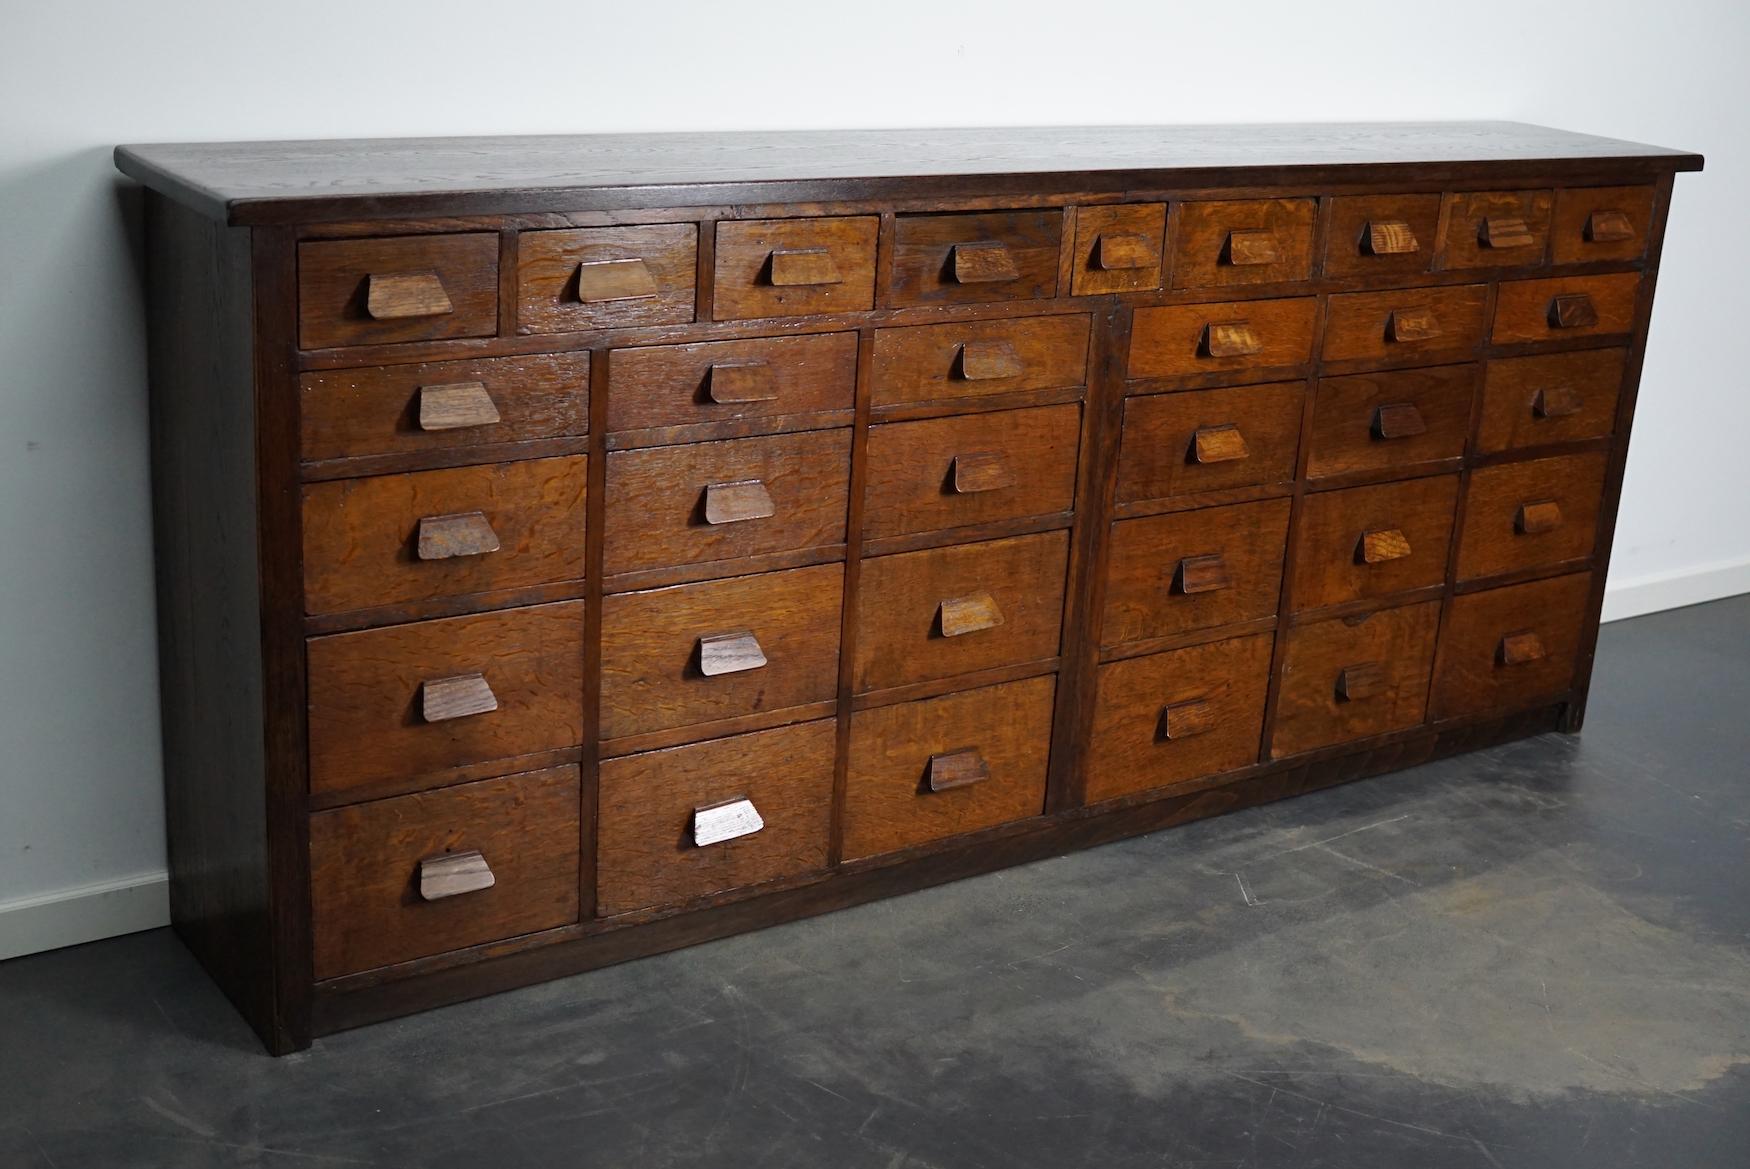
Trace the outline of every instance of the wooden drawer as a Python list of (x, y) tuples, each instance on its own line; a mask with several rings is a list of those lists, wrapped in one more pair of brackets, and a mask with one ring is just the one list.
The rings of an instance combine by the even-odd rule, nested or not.
[(873, 307), (875, 256), (879, 220), (872, 216), (719, 222), (716, 229), (713, 314), (716, 321), (864, 311)]
[(1464, 456), (1478, 377), (1475, 364), (1352, 375), (1320, 379), (1315, 395), (1307, 474), (1311, 479), (1393, 468), (1405, 468)]
[(1091, 318), (1085, 315), (1065, 315), (881, 329), (876, 331), (872, 357), (872, 402), (876, 409), (917, 402), (977, 398), (993, 394), (1075, 387), (1085, 384)]
[(1491, 452), (1606, 437), (1613, 432), (1620, 389), (1623, 384), (1627, 355), (1624, 349), (1613, 348), (1493, 360), (1487, 363), (1477, 450)]
[(1306, 495), (1297, 525), (1292, 600), (1297, 611), (1361, 600), (1442, 584), (1446, 578), (1458, 492), (1458, 476), (1441, 476)]
[(1132, 397), (1125, 402), (1116, 499), (1126, 502), (1289, 481), (1294, 477), (1305, 391), (1303, 382)]
[(608, 457), (604, 571), (609, 575), (640, 569), (726, 560), (783, 551), (844, 543), (851, 432), (841, 429), (610, 453)]
[(1491, 340), (1497, 344), (1506, 344), (1563, 340), (1595, 335), (1632, 333), (1634, 326), (1639, 277), (1635, 272), (1609, 275), (1556, 278), (1502, 283), (1498, 289)]
[(580, 579), (584, 573), (586, 457), (581, 455), (307, 484), (302, 490), (305, 610), (317, 614)]
[(306, 349), (496, 335), (498, 325), (498, 234), (478, 233), (306, 242), (298, 244), (299, 344)]
[(1101, 644), (1111, 646), (1271, 616), (1277, 610), (1291, 501), (1277, 499), (1120, 521), (1112, 526)]
[[(836, 730), (833, 720), (826, 720), (604, 761), (599, 776), (597, 912), (605, 916), (646, 908), (678, 904), (709, 895), (825, 869), (829, 844)], [(734, 827), (722, 828), (723, 821), (699, 814), (744, 802), (753, 806)], [(754, 830), (721, 840), (713, 837), (737, 827)]]
[(857, 711), (853, 716), (844, 806), (843, 853), (847, 860), (885, 853), (1043, 814), (1056, 679), (1046, 676), (914, 702)]
[(1056, 295), (1063, 216), (1059, 209), (929, 215), (899, 215), (896, 222), (891, 278), (886, 304), (897, 307), (1048, 298)]
[(876, 425), (869, 430), (863, 534), (871, 538), (959, 527), (1005, 519), (1069, 512), (1074, 506), (1081, 406), (1066, 405)]
[(1315, 200), (1308, 198), (1177, 203), (1174, 209), (1172, 284), (1174, 288), (1219, 287), (1307, 280), (1311, 274)]
[[(495, 779), (317, 813), (310, 818), (310, 888), (315, 978), (326, 979), (574, 923), (579, 919), (580, 800), (578, 767), (570, 766)], [(462, 859), (478, 853), (478, 863), (462, 866), (461, 876), (446, 874), (444, 862)]]
[(873, 558), (861, 564), (854, 677), (855, 690), (863, 692), (1050, 658), (1058, 655), (1067, 562), (1068, 532), (1052, 532)]
[(1099, 668), (1094, 723), (1086, 764), (1086, 802), (1091, 803), (1250, 766), (1258, 761), (1274, 635), (1266, 633), (1106, 664)]
[(606, 422), (611, 433), (852, 410), (854, 403), (858, 339), (853, 332), (818, 335), (708, 342), (614, 350), (609, 356), (610, 395)]
[(309, 782), (312, 795), (328, 796), (386, 785), (404, 788), (423, 779), (438, 782), (463, 775), (473, 765), (581, 744), (583, 731), (582, 686), (584, 604), (573, 601), (318, 637), (307, 641)]
[(1604, 451), (1486, 467), (1473, 472), (1468, 486), (1457, 566), (1459, 580), (1469, 580), (1587, 558), (1593, 550), (1606, 466)]
[(600, 734), (609, 739), (828, 701), (836, 696), (844, 567), (834, 564), (603, 597)]
[(501, 443), (586, 434), (588, 427), (589, 353), (581, 352), (313, 372), (300, 376), (301, 455), (309, 461), (368, 455), (416, 453), (487, 443)]
[(1136, 309), (1129, 350), (1128, 375), (1131, 379), (1204, 377), (1239, 372), (1254, 374), (1262, 370), (1292, 371), (1310, 361), (1317, 307), (1315, 298), (1300, 298), (1149, 307)]
[(1337, 278), (1419, 274), (1430, 270), (1436, 250), (1441, 198), (1436, 194), (1342, 196), (1330, 199), (1323, 274)]
[(1553, 200), (1550, 190), (1500, 192), (1496, 191), (1452, 193), (1446, 196), (1443, 211), (1446, 225), (1441, 257), (1442, 268), (1463, 269), (1541, 265), (1545, 260)]
[(1467, 285), (1334, 295), (1328, 300), (1322, 358), (1326, 362), (1347, 361), (1411, 362), (1470, 356), (1482, 342), (1485, 331), (1486, 285)]
[(1353, 617), (1335, 618), (1297, 626), (1289, 632), (1271, 741), (1271, 757), (1276, 758), (1416, 726), (1424, 720), (1441, 602), (1432, 601)]
[(1563, 694), (1571, 685), (1591, 594), (1591, 573), (1582, 573), (1455, 597), (1444, 622), (1436, 663), (1431, 702), (1432, 718), (1447, 718), (1525, 706)]
[(1163, 247), (1166, 234), (1166, 205), (1161, 203), (1081, 206), (1075, 210), (1075, 243), (1072, 288), (1073, 295), (1113, 294), (1157, 289), (1161, 285)]
[(1650, 232), (1654, 195), (1653, 186), (1562, 189), (1556, 195), (1551, 247), (1555, 264), (1638, 260), (1644, 256)]
[(530, 231), (518, 235), (518, 333), (536, 334), (691, 322), (694, 318), (694, 289), (696, 278), (697, 226), (688, 223)]

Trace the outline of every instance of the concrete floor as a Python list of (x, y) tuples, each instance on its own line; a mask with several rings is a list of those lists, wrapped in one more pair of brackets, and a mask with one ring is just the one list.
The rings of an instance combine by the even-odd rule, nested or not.
[(782, 1167), (805, 1169), (1051, 1169), (1189, 1166), (1526, 1169), (1746, 1166), (1750, 1150), (1750, 596), (1606, 627), (1585, 736), (1550, 736), (870, 906), (334, 1037), (301, 1055), (272, 1061), (166, 930), (0, 963), (0, 1166), (178, 1166)]

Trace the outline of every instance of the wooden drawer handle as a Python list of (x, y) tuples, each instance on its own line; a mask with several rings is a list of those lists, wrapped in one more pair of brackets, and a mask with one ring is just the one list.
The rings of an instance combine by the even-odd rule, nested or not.
[(641, 258), (624, 258), (584, 262), (579, 263), (577, 274), (577, 300), (582, 303), (596, 303), (654, 298), (658, 293), (657, 283), (645, 260)]
[(1361, 563), (1371, 565), (1406, 558), (1411, 555), (1411, 545), (1404, 533), (1396, 528), (1364, 531), (1357, 549), (1357, 558)]
[(714, 526), (771, 517), (775, 512), (775, 506), (767, 488), (760, 479), (745, 480), (707, 485), (704, 491), (704, 518), (707, 524)]
[(1378, 256), (1414, 253), (1419, 250), (1419, 242), (1408, 223), (1401, 221), (1368, 221), (1362, 240), (1362, 249), (1367, 254)]
[(1557, 329), (1594, 327), (1599, 321), (1596, 309), (1589, 295), (1583, 293), (1559, 295), (1553, 298), (1550, 305), (1548, 316), (1550, 326)]
[(1538, 391), (1533, 401), (1533, 414), (1540, 419), (1549, 419), (1569, 416), (1579, 413), (1583, 407), (1583, 401), (1577, 392), (1568, 387), (1550, 387)]
[(708, 677), (751, 671), (765, 667), (768, 661), (754, 633), (748, 629), (732, 632), (703, 636), (698, 639), (697, 647), (701, 674)]
[(831, 251), (824, 247), (806, 249), (774, 250), (769, 254), (770, 281), (773, 286), (781, 287), (827, 286), (840, 283), (842, 278)]
[(1185, 557), (1178, 562), (1174, 574), (1174, 581), (1178, 592), (1185, 595), (1195, 595), (1224, 590), (1231, 587), (1231, 578), (1223, 556), (1218, 553)]
[(1634, 226), (1628, 215), (1622, 211), (1609, 209), (1597, 209), (1589, 215), (1583, 234), (1587, 242), (1620, 242), (1632, 240), (1637, 235)]
[(986, 590), (959, 597), (943, 599), (938, 605), (938, 616), (942, 637), (954, 637), (995, 628), (1004, 623), (1004, 618), (993, 596)]
[(1558, 502), (1553, 499), (1523, 503), (1518, 510), (1515, 521), (1516, 532), (1520, 534), (1539, 534), (1551, 531), (1561, 526), (1563, 518)]
[(1523, 217), (1485, 217), (1480, 224), (1479, 241), (1483, 246), (1493, 249), (1510, 249), (1532, 245), (1536, 241)]
[(1362, 662), (1343, 667), (1338, 676), (1336, 690), (1338, 699), (1345, 702), (1362, 701), (1379, 695), (1386, 689), (1387, 675), (1385, 665), (1380, 662)]
[(418, 388), (418, 424), (421, 431), (434, 432), (497, 424), (502, 420), (497, 407), (483, 382), (460, 383), (422, 386)]
[(952, 461), (950, 479), (953, 492), (957, 494), (972, 494), (1004, 489), (1014, 485), (1014, 477), (1001, 453), (994, 450), (956, 454)]
[(482, 853), (476, 850), (457, 853), (447, 853), (423, 859), (419, 862), (418, 883), (420, 898), (425, 901), (431, 902), (491, 888), (495, 883), (495, 877)]
[(428, 723), (436, 723), (497, 710), (498, 705), (495, 694), (481, 673), (463, 675), (427, 680), (421, 683), (420, 703), (422, 720)]
[(419, 522), (416, 543), (416, 556), (421, 562), (492, 553), (500, 550), (500, 541), (484, 513), (477, 512), (424, 517)]
[(441, 280), (435, 273), (382, 275), (372, 274), (367, 277), (366, 312), (373, 320), (393, 320), (450, 314), (454, 309)]
[(1157, 264), (1160, 249), (1149, 236), (1139, 234), (1114, 233), (1098, 235), (1092, 263), (1098, 269), (1110, 271), (1134, 270), (1152, 267)]
[(692, 828), (693, 843), (698, 848), (754, 834), (765, 828), (765, 822), (752, 801), (746, 797), (739, 798), (712, 806), (696, 808), (693, 813)]
[(1209, 732), (1216, 727), (1215, 708), (1207, 701), (1199, 699), (1167, 704), (1161, 710), (1157, 724), (1157, 740), (1174, 741), (1189, 738)]
[(994, 283), (1019, 279), (1019, 270), (1006, 244), (998, 241), (954, 245), (952, 250), (951, 273), (954, 281), (961, 284)]
[(1381, 440), (1395, 440), (1423, 435), (1428, 428), (1416, 405), (1412, 403), (1386, 403), (1376, 409), (1371, 428), (1372, 437)]
[(707, 376), (706, 391), (711, 403), (727, 405), (749, 404), (777, 400), (778, 395), (772, 370), (765, 362), (715, 364), (710, 366)]
[(933, 793), (945, 792), (986, 781), (991, 777), (988, 763), (977, 749), (969, 747), (931, 755), (926, 774), (926, 788)]
[(1199, 345), (1200, 355), (1213, 358), (1228, 358), (1254, 355), (1262, 351), (1263, 343), (1257, 332), (1247, 320), (1227, 322), (1212, 322), (1206, 324)]
[(1388, 341), (1398, 343), (1413, 343), (1437, 339), (1441, 334), (1441, 328), (1433, 311), (1425, 306), (1392, 310), (1388, 319), (1386, 337)]
[(1223, 259), (1232, 266), (1259, 266), (1277, 263), (1280, 258), (1280, 252), (1274, 235), (1271, 231), (1258, 229), (1230, 230), (1223, 251)]
[(1025, 371), (1024, 362), (1012, 344), (1002, 340), (965, 342), (959, 348), (956, 364), (956, 373), (962, 380), (973, 381), (996, 380), (1018, 377)]
[(1536, 632), (1522, 631), (1505, 635), (1498, 646), (1497, 657), (1501, 665), (1512, 666), (1528, 664), (1541, 660), (1548, 655)]
[(1200, 428), (1193, 433), (1192, 461), (1200, 465), (1242, 460), (1250, 455), (1243, 435), (1234, 423)]

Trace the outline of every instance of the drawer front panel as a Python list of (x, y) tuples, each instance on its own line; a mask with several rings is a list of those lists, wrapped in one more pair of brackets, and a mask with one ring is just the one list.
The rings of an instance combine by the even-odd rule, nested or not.
[(1431, 268), (1436, 249), (1441, 198), (1436, 194), (1342, 196), (1331, 199), (1323, 274), (1334, 278), (1421, 274)]
[(1279, 499), (1120, 521), (1112, 527), (1101, 644), (1111, 646), (1271, 616), (1277, 611), (1291, 501)]
[(713, 315), (718, 321), (862, 311), (872, 308), (878, 218), (871, 216), (719, 222), (716, 228)]
[(307, 642), (309, 767), (311, 793), (326, 794), (441, 774), (471, 764), (576, 746), (582, 742), (584, 603), (566, 602), (312, 638)]
[(864, 535), (871, 538), (959, 527), (1005, 519), (1068, 512), (1074, 505), (1081, 408), (1074, 404), (876, 425), (868, 435), (868, 473), (864, 513)]
[(1445, 718), (1523, 706), (1564, 693), (1572, 683), (1591, 590), (1591, 574), (1584, 573), (1455, 597), (1444, 625), (1437, 658), (1431, 705), (1432, 717)]
[[(835, 564), (604, 597), (602, 602), (601, 733), (604, 738), (627, 736), (831, 700), (836, 694), (843, 568)], [(752, 640), (719, 640), (744, 634)]]
[(1613, 432), (1620, 389), (1624, 379), (1627, 355), (1624, 349), (1611, 348), (1489, 361), (1485, 373), (1478, 451), (1491, 452), (1605, 437)]
[(304, 349), (393, 343), (495, 335), (498, 325), (498, 237), (494, 232), (308, 242), (298, 244), (299, 343)]
[(1249, 766), (1258, 761), (1274, 635), (1261, 634), (1107, 664), (1099, 668), (1095, 717), (1087, 764), (1087, 802), (1091, 803)]
[[(826, 864), (830, 830), (836, 727), (831, 719), (603, 761), (599, 779), (597, 910), (605, 916), (646, 908), (678, 904), (715, 893), (822, 870)], [(699, 812), (750, 802), (761, 826), (749, 833), (712, 841), (714, 824), (710, 816), (701, 824)], [(728, 831), (753, 827), (754, 819), (743, 814)]]
[(1128, 361), (1128, 376), (1133, 379), (1178, 378), (1301, 367), (1310, 360), (1317, 306), (1313, 297), (1242, 302), (1146, 307), (1135, 311)]
[(1117, 491), (1118, 501), (1129, 502), (1288, 481), (1294, 478), (1305, 390), (1302, 382), (1132, 397), (1125, 402)]
[(609, 575), (640, 569), (718, 561), (789, 550), (844, 543), (851, 433), (841, 430), (731, 440), (643, 450), (613, 452), (608, 455), (605, 570)]
[(1606, 466), (1605, 453), (1597, 452), (1482, 468), (1471, 474), (1458, 555), (1458, 579), (1469, 580), (1585, 558), (1592, 554)]
[(1504, 344), (1563, 340), (1594, 335), (1623, 334), (1633, 332), (1639, 281), (1638, 273), (1627, 273), (1611, 275), (1506, 282), (1498, 289), (1492, 334), (1493, 343)]
[(821, 335), (709, 342), (615, 350), (609, 356), (608, 429), (613, 432), (851, 410), (854, 404), (858, 337), (852, 332)]
[(1073, 295), (1111, 294), (1151, 290), (1161, 286), (1163, 248), (1166, 232), (1166, 208), (1164, 203), (1081, 206), (1075, 211), (1075, 256), (1072, 283)]
[(1295, 627), (1289, 634), (1271, 746), (1271, 756), (1277, 758), (1412, 727), (1424, 721), (1441, 603), (1433, 601), (1355, 617), (1335, 618)]
[(916, 402), (976, 398), (992, 394), (1076, 387), (1085, 382), (1091, 318), (1082, 314), (881, 329), (875, 332), (871, 376), (873, 405), (878, 408)]
[(1321, 379), (1316, 390), (1307, 473), (1312, 479), (1461, 458), (1464, 453), (1476, 391), (1477, 368), (1474, 364), (1362, 374)]
[(1652, 216), (1654, 188), (1650, 186), (1563, 189), (1556, 194), (1551, 253), (1556, 264), (1639, 260), (1646, 252)]
[(887, 302), (892, 307), (1039, 299), (1056, 296), (1063, 218), (1060, 209), (933, 215), (900, 215), (896, 221), (891, 279)]
[(1292, 595), (1295, 609), (1304, 610), (1389, 595), (1445, 582), (1458, 490), (1458, 476), (1447, 475), (1395, 483), (1307, 494), (1296, 530), (1295, 568)]
[[(483, 781), (318, 813), (310, 818), (311, 914), (316, 979), (330, 978), (577, 922), (579, 915), (579, 770), (574, 766)], [(466, 881), (446, 882), (439, 877), (442, 860), (478, 852), (484, 871), (475, 867)]]
[(1440, 265), (1448, 269), (1463, 269), (1541, 265), (1545, 260), (1553, 202), (1552, 193), (1546, 190), (1501, 192), (1464, 192), (1447, 195), (1443, 212), (1447, 220)]
[(687, 323), (694, 319), (694, 288), (696, 280), (697, 227), (690, 223), (532, 231), (521, 233), (518, 240), (518, 331), (525, 334), (544, 334), (618, 327)]
[(1055, 688), (1053, 677), (1041, 677), (919, 701), (859, 711), (853, 715), (844, 809), (844, 854), (847, 860), (881, 854), (1038, 815), (1043, 813)]
[(1474, 353), (1484, 337), (1486, 286), (1478, 284), (1435, 288), (1335, 295), (1329, 298), (1322, 355), (1324, 361), (1359, 360), (1401, 362), (1469, 356)]
[(584, 576), (586, 457), (581, 455), (309, 484), (303, 488), (304, 579), (307, 612), (316, 614), (574, 580)]
[(300, 377), (301, 455), (307, 460), (444, 450), (462, 446), (584, 435), (588, 428), (589, 353), (581, 352), (314, 372)]
[(1176, 207), (1177, 224), (1172, 265), (1172, 287), (1179, 289), (1300, 281), (1310, 278), (1316, 201), (1304, 198), (1180, 203)]
[(1067, 561), (1068, 533), (1056, 532), (872, 558), (861, 565), (854, 688), (862, 692), (1054, 657), (1058, 654)]

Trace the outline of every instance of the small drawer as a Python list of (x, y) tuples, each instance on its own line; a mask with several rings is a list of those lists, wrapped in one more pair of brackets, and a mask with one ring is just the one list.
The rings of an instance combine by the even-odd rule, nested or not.
[(869, 430), (863, 535), (873, 538), (967, 526), (1005, 519), (1070, 512), (1074, 505), (1081, 406), (1065, 405), (875, 425)]
[(1267, 632), (1099, 666), (1094, 722), (1086, 767), (1086, 802), (1092, 803), (1250, 766), (1258, 761), (1274, 635)]
[(1291, 598), (1297, 611), (1380, 597), (1443, 583), (1446, 578), (1458, 492), (1458, 476), (1441, 476), (1306, 495), (1297, 525)]
[(1458, 556), (1458, 580), (1470, 580), (1584, 559), (1592, 554), (1606, 468), (1604, 451), (1485, 467), (1473, 472), (1468, 486)]
[(1272, 616), (1277, 610), (1291, 501), (1278, 499), (1119, 521), (1112, 527), (1101, 644), (1112, 646)]
[(575, 580), (584, 576), (586, 457), (581, 455), (307, 484), (302, 490), (305, 611), (318, 614)]
[(1639, 277), (1635, 272), (1609, 275), (1504, 282), (1498, 289), (1491, 339), (1496, 345), (1564, 340), (1596, 335), (1628, 334), (1634, 330)]
[(1562, 189), (1556, 195), (1552, 241), (1553, 261), (1558, 264), (1638, 260), (1645, 255), (1652, 217), (1654, 188), (1650, 186)]
[(1494, 360), (1486, 366), (1477, 450), (1484, 453), (1605, 437), (1613, 433), (1618, 400), (1626, 368), (1626, 350), (1614, 348)]
[(873, 307), (875, 256), (879, 220), (872, 216), (719, 222), (716, 229), (713, 314), (716, 321), (864, 311)]
[(1533, 266), (1544, 264), (1554, 198), (1549, 190), (1504, 192), (1460, 192), (1446, 196), (1443, 212), (1446, 224), (1440, 267), (1454, 269)]
[(531, 231), (518, 235), (518, 333), (543, 334), (619, 327), (687, 323), (694, 319), (694, 289), (696, 280), (697, 226), (688, 223)]
[(836, 727), (831, 719), (604, 761), (600, 766), (597, 852), (597, 912), (604, 916), (682, 903), (713, 894), (822, 870), (826, 867), (830, 833)]
[(1592, 574), (1583, 573), (1455, 597), (1445, 620), (1436, 662), (1430, 710), (1434, 718), (1448, 718), (1530, 705), (1537, 700), (1557, 697), (1571, 686), (1591, 594)]
[(369, 799), (370, 789), (454, 778), (471, 765), (581, 744), (583, 731), (582, 686), (584, 604), (574, 601), (317, 637), (307, 641), (309, 777), (311, 794), (329, 796), (353, 792)]
[(719, 561), (797, 549), (838, 545), (844, 543), (850, 452), (850, 431), (842, 429), (608, 453), (604, 572), (610, 575), (634, 570)]
[(834, 564), (603, 597), (600, 734), (610, 739), (832, 700), (836, 694), (844, 567)]
[(1301, 382), (1131, 397), (1125, 403), (1117, 488), (1119, 503), (1290, 481), (1294, 478), (1305, 390)]
[(1164, 203), (1082, 206), (1075, 211), (1075, 255), (1071, 289), (1074, 295), (1092, 295), (1154, 290), (1161, 285), (1163, 248), (1166, 234), (1166, 207)]
[(1441, 198), (1436, 194), (1342, 196), (1331, 199), (1323, 271), (1327, 277), (1342, 278), (1419, 274), (1430, 270), (1436, 250)]
[(1311, 479), (1393, 468), (1402, 468), (1463, 457), (1476, 390), (1476, 365), (1461, 365), (1322, 378), (1316, 389), (1307, 473)]
[(855, 690), (863, 692), (1055, 657), (1059, 652), (1068, 540), (1067, 531), (1054, 532), (871, 558), (861, 565), (854, 676)]
[(299, 328), (300, 347), (307, 349), (496, 335), (498, 325), (498, 270), (499, 240), (496, 233), (459, 234), (306, 242), (298, 244)]
[(877, 329), (871, 361), (872, 404), (878, 409), (919, 402), (978, 398), (994, 394), (1078, 387), (1085, 383), (1091, 319), (1085, 315), (1053, 316)]
[(854, 404), (858, 339), (853, 332), (818, 335), (707, 342), (614, 350), (609, 355), (608, 429), (617, 432), (725, 423), (748, 419), (849, 412)]
[(1043, 814), (1056, 679), (1046, 676), (914, 702), (862, 710), (853, 714), (844, 807), (844, 857), (849, 860), (886, 853)]
[(1482, 342), (1485, 331), (1486, 287), (1481, 284), (1334, 295), (1328, 300), (1322, 358), (1325, 362), (1350, 361), (1411, 362), (1470, 356)]
[(300, 376), (301, 454), (307, 460), (444, 450), (462, 446), (584, 435), (588, 430), (589, 353), (579, 352), (313, 372)]
[(1424, 721), (1441, 602), (1430, 602), (1297, 626), (1289, 632), (1271, 740), (1272, 759), (1414, 727)]
[(933, 215), (900, 215), (896, 222), (888, 304), (895, 307), (1051, 298), (1056, 295), (1063, 219), (1060, 209)]
[(579, 918), (580, 796), (578, 767), (570, 766), (482, 781), (317, 813), (310, 818), (310, 904), (315, 979), (322, 980), (575, 923)]
[(1302, 281), (1310, 278), (1316, 201), (1308, 198), (1178, 203), (1174, 210), (1172, 287), (1178, 289)]
[(1135, 311), (1128, 360), (1128, 375), (1131, 379), (1204, 377), (1238, 371), (1253, 375), (1262, 370), (1289, 372), (1305, 366), (1311, 357), (1316, 311), (1315, 298), (1286, 299), (1147, 307)]

